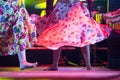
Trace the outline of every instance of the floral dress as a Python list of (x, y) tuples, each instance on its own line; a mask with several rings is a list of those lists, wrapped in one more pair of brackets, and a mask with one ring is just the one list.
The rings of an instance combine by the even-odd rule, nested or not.
[(107, 24), (117, 33), (120, 34), (120, 8), (115, 11), (109, 12), (105, 14), (104, 15), (106, 23)]
[(93, 19), (89, 17), (89, 12), (87, 8), (80, 2), (68, 4), (59, 3), (59, 1), (56, 5), (56, 6), (53, 11), (47, 19), (45, 23), (40, 27), (44, 27), (45, 28), (43, 32), (38, 36), (38, 39), (36, 44), (39, 45), (47, 47), (47, 48), (55, 50), (63, 46), (70, 46), (81, 47), (85, 46), (89, 44), (96, 44), (94, 43), (99, 42), (109, 37), (111, 30), (107, 25), (103, 25), (98, 23)]
[(36, 39), (36, 28), (33, 22), (30, 18), (25, 8), (23, 2), (19, 7), (18, 3), (19, 5), (19, 0), (0, 0), (0, 55), (4, 55), (2, 56), (9, 55), (13, 55), (19, 53), (19, 52), (25, 50), (28, 46), (32, 45), (29, 43), (33, 43)]

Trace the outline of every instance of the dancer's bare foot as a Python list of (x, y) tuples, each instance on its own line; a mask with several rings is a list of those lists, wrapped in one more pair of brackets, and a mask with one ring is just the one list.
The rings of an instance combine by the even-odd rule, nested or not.
[(87, 66), (87, 70), (89, 71), (92, 70), (92, 66)]
[(33, 63), (25, 62), (24, 63), (20, 65), (20, 69), (23, 70), (30, 68), (33, 68), (37, 66), (38, 64), (38, 62)]
[(47, 68), (43, 69), (43, 71), (57, 71), (59, 69), (55, 66), (52, 65)]

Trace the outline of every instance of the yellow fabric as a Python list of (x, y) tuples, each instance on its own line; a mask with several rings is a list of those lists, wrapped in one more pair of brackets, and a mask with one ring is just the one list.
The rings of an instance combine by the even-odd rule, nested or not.
[(102, 14), (97, 14), (94, 16), (96, 16), (96, 20), (99, 24), (100, 22), (101, 24)]
[(19, 0), (18, 6), (19, 5), (20, 7), (23, 2), (23, 0)]

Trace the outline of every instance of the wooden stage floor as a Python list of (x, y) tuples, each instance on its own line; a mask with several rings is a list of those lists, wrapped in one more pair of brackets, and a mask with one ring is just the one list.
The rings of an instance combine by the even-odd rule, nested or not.
[(120, 70), (116, 70), (110, 69), (103, 67), (93, 67), (93, 70), (91, 71), (87, 71), (85, 67), (62, 67), (60, 66), (58, 70), (59, 71), (43, 71), (44, 68), (46, 68), (46, 66), (42, 67), (44, 66), (37, 66), (39, 67), (23, 70), (22, 71), (18, 69), (20, 68), (18, 67), (0, 67), (0, 80), (120, 80)]

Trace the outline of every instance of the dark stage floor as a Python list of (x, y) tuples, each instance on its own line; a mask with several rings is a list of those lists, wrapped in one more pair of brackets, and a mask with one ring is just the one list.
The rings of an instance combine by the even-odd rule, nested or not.
[(42, 66), (38, 67), (25, 70), (19, 70), (19, 67), (0, 67), (0, 80), (120, 80), (120, 70), (116, 70), (110, 69), (103, 67), (93, 67), (93, 70), (91, 71), (87, 71), (85, 67), (59, 67), (59, 70), (57, 71), (42, 71), (42, 69), (46, 68), (46, 66), (44, 67), (45, 66)]

